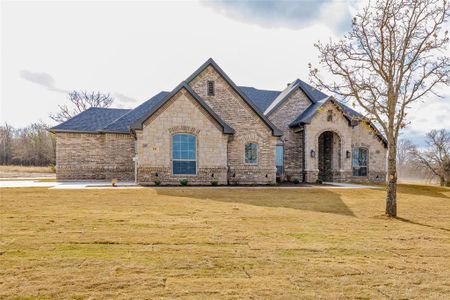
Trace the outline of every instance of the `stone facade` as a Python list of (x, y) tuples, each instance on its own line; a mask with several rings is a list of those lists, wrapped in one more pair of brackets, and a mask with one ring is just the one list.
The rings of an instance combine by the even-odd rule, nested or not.
[[(198, 184), (209, 185), (212, 181), (216, 181), (220, 184), (227, 184), (227, 146), (229, 135), (223, 134), (222, 130), (215, 120), (200, 106), (186, 90), (181, 90), (156, 113), (144, 123), (143, 130), (137, 131), (137, 182), (141, 184), (147, 184), (151, 185), (158, 181), (163, 185), (172, 184), (180, 184), (180, 180), (187, 179), (190, 184)], [(196, 175), (174, 175), (172, 171), (172, 136), (178, 133), (186, 133), (196, 136), (197, 150), (197, 166)]]
[(283, 132), (283, 137), (281, 138), (284, 148), (284, 170), (282, 180), (292, 181), (297, 180), (301, 181), (303, 174), (303, 131), (295, 131), (289, 127), (289, 124), (293, 122), (299, 115), (311, 105), (311, 101), (307, 97), (301, 89), (297, 89), (279, 106), (274, 108), (268, 115), (269, 119)]
[[(328, 180), (346, 182), (381, 182), (385, 180), (386, 168), (386, 149), (378, 134), (365, 122), (350, 123), (334, 100), (327, 100), (306, 124), (290, 129), (290, 124), (314, 103), (305, 93), (312, 94), (303, 88), (290, 85), (293, 92), (263, 117), (257, 113), (215, 63), (206, 64), (167, 96), (157, 101), (163, 101), (154, 111), (148, 108), (148, 119), (142, 120), (142, 113), (117, 134), (89, 131), (85, 133), (56, 131), (57, 180), (108, 180), (115, 178), (122, 180), (133, 180), (144, 185), (180, 185), (180, 180), (187, 179), (189, 184), (209, 185), (215, 183), (222, 185), (231, 184), (274, 184), (276, 180), (275, 154), (277, 145), (283, 145), (284, 159), (282, 180), (316, 182), (320, 177)], [(175, 175), (173, 171), (172, 138), (174, 134), (188, 134), (196, 137), (195, 175)], [(363, 177), (352, 176), (352, 151), (356, 146), (368, 150), (368, 175)], [(257, 145), (256, 163), (250, 164), (245, 162), (245, 146), (249, 142)], [(214, 92), (209, 94), (207, 85), (213, 81)], [(279, 138), (270, 122), (284, 134)], [(115, 114), (108, 122), (116, 120)], [(74, 122), (84, 128), (82, 122)]]
[[(196, 93), (200, 95), (211, 108), (228, 124), (235, 130), (235, 134), (231, 136), (228, 142), (227, 154), (228, 160), (228, 176), (230, 184), (270, 184), (275, 183), (276, 179), (275, 154), (275, 147), (277, 138), (273, 136), (271, 130), (251, 108), (233, 89), (224, 79), (212, 66), (208, 66), (189, 84)], [(245, 164), (244, 157), (244, 150), (245, 144), (251, 142), (258, 144), (258, 157), (256, 165)], [(207, 81), (214, 81), (215, 89), (215, 96), (207, 96)]]
[(57, 180), (110, 180), (114, 178), (127, 181), (134, 180), (134, 164), (133, 160), (134, 152), (134, 138), (128, 134), (118, 134), (94, 133), (90, 134), (82, 133), (56, 133), (56, 158)]
[[(350, 126), (349, 122), (338, 108), (333, 103), (328, 101), (313, 118), (310, 124), (304, 125), (305, 143), (305, 163), (306, 181), (310, 182), (314, 182), (318, 179), (319, 171), (319, 164), (318, 160), (319, 154), (318, 142), (320, 136), (323, 132), (330, 131), (336, 134), (338, 143), (336, 146), (340, 151), (333, 153), (334, 161), (338, 163), (333, 166), (334, 176), (333, 180), (340, 182), (383, 182), (385, 179), (385, 174), (386, 150), (383, 143), (373, 130), (365, 122), (360, 122), (355, 126)], [(368, 177), (360, 177), (352, 176), (352, 149), (355, 147), (363, 147), (369, 150), (368, 173)], [(328, 111), (332, 111), (332, 120), (328, 121)], [(314, 158), (311, 154), (312, 150), (314, 153)]]

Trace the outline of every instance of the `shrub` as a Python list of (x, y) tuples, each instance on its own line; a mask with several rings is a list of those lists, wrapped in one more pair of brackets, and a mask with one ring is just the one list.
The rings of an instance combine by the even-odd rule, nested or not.
[(210, 182), (212, 186), (217, 186), (218, 185), (218, 181), (217, 180), (213, 180)]
[(159, 186), (161, 184), (161, 180), (158, 178), (157, 178), (154, 180), (154, 184), (157, 186)]
[(322, 184), (323, 183), (322, 179), (317, 179), (316, 182), (318, 184)]
[(186, 179), (182, 179), (181, 178), (180, 183), (182, 186), (187, 186), (188, 184), (188, 180)]
[(49, 167), (52, 173), (56, 173), (56, 168), (55, 164), (50, 164)]
[(299, 184), (300, 182), (297, 178), (293, 180), (294, 185), (295, 184)]

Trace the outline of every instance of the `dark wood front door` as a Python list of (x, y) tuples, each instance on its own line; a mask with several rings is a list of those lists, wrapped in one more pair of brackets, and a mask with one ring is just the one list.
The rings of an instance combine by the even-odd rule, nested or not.
[(319, 154), (318, 156), (319, 180), (326, 181), (332, 181), (333, 179), (332, 165), (333, 165), (332, 159), (333, 157), (333, 132), (327, 131), (319, 135), (318, 146)]

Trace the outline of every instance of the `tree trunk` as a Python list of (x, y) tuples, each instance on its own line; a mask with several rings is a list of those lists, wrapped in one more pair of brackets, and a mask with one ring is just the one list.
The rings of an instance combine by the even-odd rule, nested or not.
[(397, 186), (397, 182), (396, 159), (396, 144), (394, 140), (393, 136), (388, 139), (388, 148), (387, 171), (387, 187), (386, 206), (386, 210), (385, 212), (387, 216), (392, 217), (397, 217), (397, 192), (396, 194)]

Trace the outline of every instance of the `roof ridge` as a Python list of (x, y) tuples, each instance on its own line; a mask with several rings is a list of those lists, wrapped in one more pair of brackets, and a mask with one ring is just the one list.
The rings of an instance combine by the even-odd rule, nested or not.
[(211, 57), (204, 63), (183, 82), (190, 83), (194, 79), (205, 69), (210, 65), (219, 73), (222, 77), (237, 93), (250, 107), (265, 124), (271, 129), (274, 136), (282, 136), (283, 133), (267, 118), (265, 117), (264, 113), (259, 110), (259, 109), (245, 94), (231, 79), (220, 67)]
[(250, 86), (240, 85), (237, 87), (242, 88), (250, 88), (261, 91), (277, 92), (281, 92), (280, 90), (264, 89), (254, 87)]

